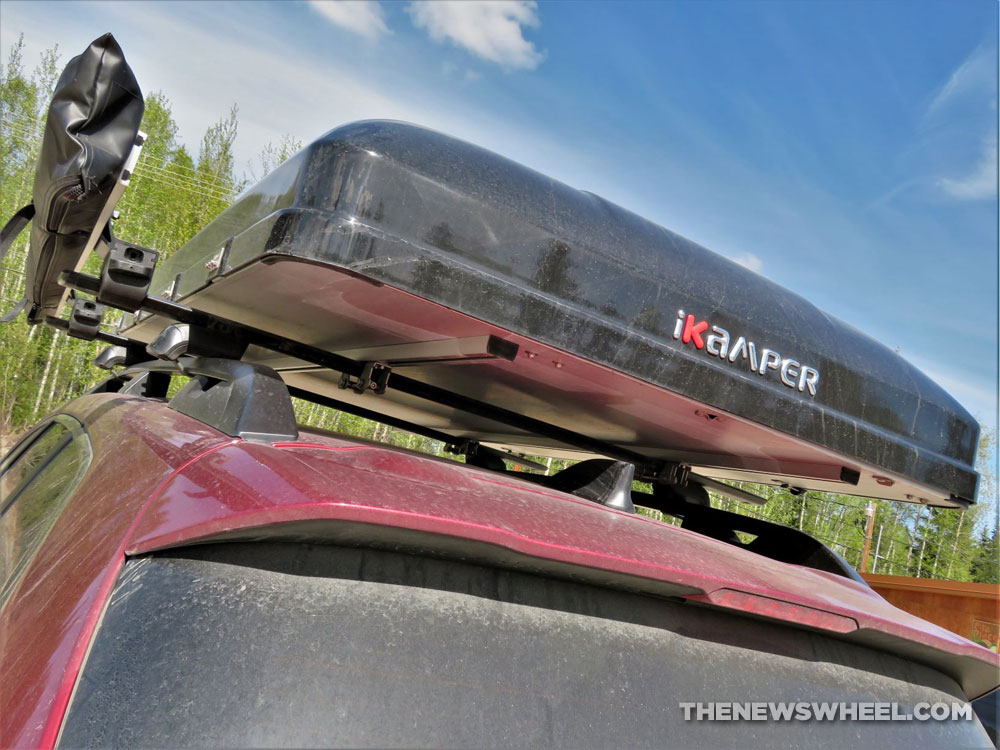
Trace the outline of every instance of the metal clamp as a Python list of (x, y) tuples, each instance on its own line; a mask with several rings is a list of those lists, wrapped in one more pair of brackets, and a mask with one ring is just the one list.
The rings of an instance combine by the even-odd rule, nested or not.
[(640, 474), (640, 479), (644, 481), (652, 481), (653, 483), (671, 486), (683, 486), (688, 483), (690, 476), (690, 467), (684, 464), (672, 462), (664, 462), (660, 464), (652, 466), (650, 471), (645, 471)]
[(189, 343), (190, 327), (186, 324), (173, 324), (165, 327), (155, 339), (146, 346), (146, 351), (151, 355), (162, 360), (175, 361), (187, 352)]
[(497, 471), (505, 471), (504, 461), (507, 461), (521, 468), (545, 473), (549, 467), (513, 453), (481, 445), (478, 441), (471, 439), (463, 439), (463, 440), (448, 442), (445, 447), (446, 451), (451, 454), (464, 456), (468, 464)]
[(392, 368), (384, 362), (373, 361), (364, 363), (364, 367), (360, 376), (353, 380), (348, 373), (344, 373), (338, 386), (342, 389), (349, 389), (359, 394), (370, 392), (380, 396), (385, 393)]
[(156, 251), (113, 238), (101, 272), (100, 285), (97, 295), (98, 301), (133, 313), (138, 310), (147, 296), (158, 256)]
[(94, 340), (97, 336), (104, 312), (104, 306), (94, 301), (78, 297), (74, 302), (69, 318), (67, 331), (70, 336), (88, 341)]

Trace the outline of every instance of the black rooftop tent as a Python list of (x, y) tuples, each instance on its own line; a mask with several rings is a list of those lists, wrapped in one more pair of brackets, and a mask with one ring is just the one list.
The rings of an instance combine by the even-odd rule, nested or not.
[[(251, 189), (157, 270), (150, 293), (360, 361), (385, 362), (408, 377), (656, 459), (682, 462), (710, 475), (962, 508), (976, 497), (978, 424), (947, 392), (890, 349), (754, 272), (592, 194), (576, 190), (474, 145), (399, 121), (368, 121), (337, 128), (316, 141)], [(290, 385), (465, 438), (536, 453), (579, 455), (579, 447), (391, 389), (379, 396), (341, 388), (342, 375), (294, 357), (252, 346), (244, 358), (276, 368)], [(123, 333), (149, 342), (168, 321), (142, 312)], [(487, 351), (488, 342), (507, 342), (503, 357)]]

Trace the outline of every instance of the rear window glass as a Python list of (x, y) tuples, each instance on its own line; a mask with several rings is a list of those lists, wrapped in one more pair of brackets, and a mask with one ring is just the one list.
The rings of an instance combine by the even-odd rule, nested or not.
[(0, 584), (0, 602), (5, 601), (62, 511), (90, 462), (92, 454), (88, 440), (79, 423), (67, 417), (58, 417), (30, 440), (27, 445), (12, 453), (0, 469)]
[(190, 547), (128, 562), (113, 593), (68, 712), (61, 742), (64, 747), (644, 747), (815, 746), (948, 747), (967, 746), (983, 739), (975, 723), (774, 723), (754, 725), (684, 721), (679, 701), (819, 701), (894, 700), (904, 704), (950, 699), (955, 683), (930, 669), (802, 630), (782, 628), (673, 601), (503, 569), (378, 550), (302, 544), (259, 542)]

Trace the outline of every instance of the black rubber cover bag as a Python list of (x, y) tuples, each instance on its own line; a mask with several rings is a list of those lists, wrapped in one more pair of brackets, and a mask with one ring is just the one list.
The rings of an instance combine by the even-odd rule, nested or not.
[(97, 39), (80, 55), (71, 60), (57, 82), (49, 109), (33, 189), (35, 215), (31, 232), (27, 270), (28, 319), (35, 323), (56, 312), (63, 292), (57, 281), (59, 272), (75, 268), (107, 202), (136, 140), (144, 110), (144, 102), (137, 82), (115, 38), (109, 33)]

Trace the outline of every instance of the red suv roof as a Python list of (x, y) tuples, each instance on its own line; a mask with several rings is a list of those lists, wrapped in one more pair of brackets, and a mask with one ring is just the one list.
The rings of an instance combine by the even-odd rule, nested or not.
[[(52, 744), (108, 596), (128, 556), (201, 541), (285, 537), (399, 547), (441, 556), (455, 556), (658, 595), (684, 598), (694, 606), (714, 606), (810, 628), (928, 664), (953, 677), (972, 698), (996, 687), (997, 654), (891, 606), (863, 583), (834, 574), (780, 562), (686, 530), (474, 467), (376, 444), (306, 433), (302, 442), (270, 444), (234, 440), (157, 402), (112, 393), (84, 397), (66, 408), (84, 422), (94, 451), (94, 463), (0, 614), (0, 627), (9, 643), (32, 642), (29, 651), (2, 649), (3, 669), (13, 700), (8, 723), (20, 727), (19, 744)], [(44, 601), (44, 618), (36, 609)]]
[(463, 464), (373, 443), (361, 443), (341, 437), (304, 433), (301, 442), (272, 444), (237, 442), (212, 451), (174, 475), (137, 524), (126, 551), (134, 555), (209, 538), (278, 534), (365, 541), (391, 540), (415, 543), (408, 534), (420, 533), (419, 546), (444, 553), (455, 551), (504, 563), (627, 585), (632, 588), (740, 610), (838, 633), (891, 650), (911, 650), (914, 643), (940, 654), (971, 696), (994, 687), (997, 655), (961, 637), (894, 607), (861, 582), (811, 568), (783, 563), (675, 526)]

